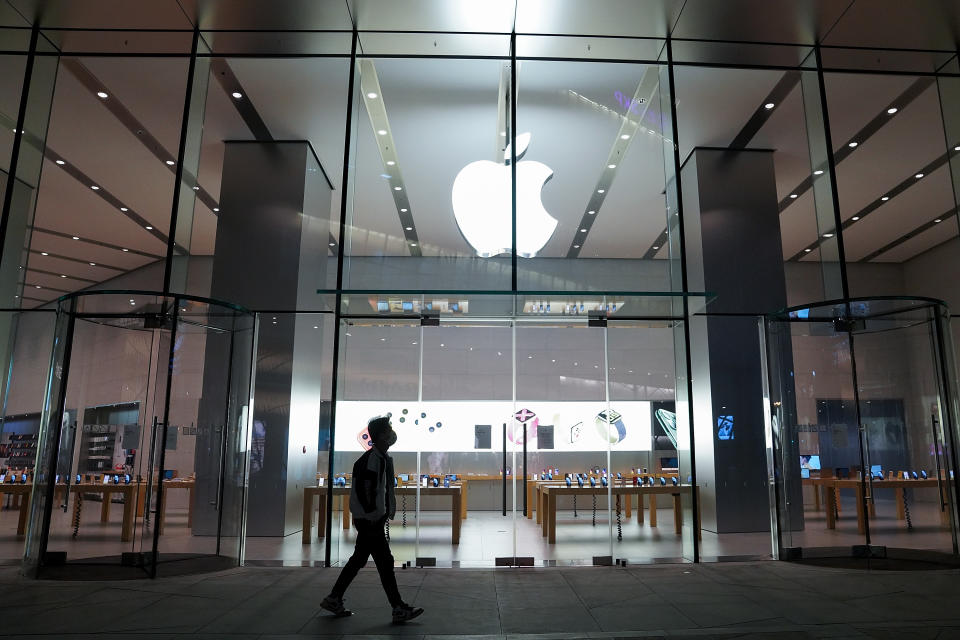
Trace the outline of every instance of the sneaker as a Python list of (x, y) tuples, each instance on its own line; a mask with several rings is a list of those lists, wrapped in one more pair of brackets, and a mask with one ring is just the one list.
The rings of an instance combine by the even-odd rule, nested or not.
[(352, 615), (354, 613), (344, 607), (343, 599), (328, 595), (320, 604), (321, 608), (330, 612), (336, 617), (344, 617)]
[(406, 604), (402, 604), (393, 608), (392, 617), (393, 623), (403, 623), (418, 617), (424, 612), (424, 608), (415, 608)]

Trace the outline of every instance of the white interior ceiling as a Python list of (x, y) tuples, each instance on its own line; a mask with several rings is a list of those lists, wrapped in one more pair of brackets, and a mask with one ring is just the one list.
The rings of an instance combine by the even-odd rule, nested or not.
[[(547, 11), (537, 2), (470, 3), (408, 0), (399, 4), (354, 0), (338, 9), (335, 2), (313, 9), (303, 2), (282, 2), (263, 28), (281, 28), (289, 14), (330, 28), (356, 20), (361, 28), (463, 28), (467, 25), (501, 32), (514, 26), (524, 32), (594, 33), (624, 34), (626, 18), (647, 20), (651, 35), (665, 34), (670, 24), (678, 37), (733, 37), (803, 43), (819, 36), (834, 46), (873, 41), (866, 23), (890, 33), (885, 14), (866, 15), (864, 2), (800, 2), (774, 16), (766, 3), (739, 0), (735, 14), (753, 16), (739, 26), (716, 14), (709, 1), (611, 2), (606, 12), (586, 11), (581, 4), (563, 3)], [(423, 255), (473, 256), (454, 220), (449, 192), (458, 171), (472, 160), (495, 160), (498, 134), (498, 84), (504, 60), (384, 59), (374, 61)], [(526, 60), (518, 69), (518, 131), (533, 134), (525, 159), (546, 163), (555, 172), (542, 191), (544, 206), (559, 221), (556, 231), (539, 256), (563, 257), (579, 235), (579, 224), (618, 134), (623, 110), (615, 92), (633, 96), (646, 65)], [(77, 241), (36, 230), (26, 283), (46, 289), (25, 293), (35, 302), (101, 282), (164, 256), (165, 243), (48, 159), (44, 164), (34, 225), (82, 238)], [(168, 234), (174, 174), (63, 65), (56, 82), (47, 145), (160, 232)], [(343, 58), (234, 58), (227, 63), (275, 139), (309, 139), (334, 186), (332, 220), (339, 216), (349, 60)], [(640, 258), (664, 229), (664, 145), (658, 92), (644, 119), (652, 131), (638, 133), (629, 145), (579, 257)], [(943, 131), (935, 83), (836, 166), (842, 219), (846, 220), (947, 150)], [(681, 160), (696, 146), (727, 146), (758, 109), (784, 72), (678, 66), (675, 70)], [(187, 59), (82, 56), (80, 61), (174, 158), (178, 149)], [(9, 1), (7, 15), (41, 16), (45, 26), (184, 27), (197, 18), (211, 28), (241, 28), (261, 12), (252, 2), (157, 2), (143, 15), (117, 3)], [(362, 106), (354, 121), (356, 136), (352, 252), (356, 255), (410, 255), (370, 122)], [(944, 165), (844, 231), (848, 260), (860, 260), (953, 207), (950, 172)], [(826, 87), (834, 149), (839, 149), (916, 79), (909, 76), (828, 73)], [(797, 83), (750, 141), (749, 147), (774, 149), (778, 197), (784, 198), (811, 173), (802, 87)], [(218, 202), (224, 142), (254, 137), (220, 83), (210, 79), (204, 113), (198, 183)], [(780, 213), (785, 259), (802, 251), (819, 237), (811, 189)], [(915, 5), (922, 17), (902, 37), (941, 46), (955, 19), (952, 10), (930, 1)], [(883, 262), (903, 262), (956, 235), (955, 219), (929, 229), (872, 259)], [(190, 237), (176, 240), (196, 256), (214, 252), (217, 214), (197, 200)], [(8, 82), (0, 104), (7, 117), (15, 117), (17, 87)], [(770, 21), (763, 38), (755, 38), (762, 17)]]

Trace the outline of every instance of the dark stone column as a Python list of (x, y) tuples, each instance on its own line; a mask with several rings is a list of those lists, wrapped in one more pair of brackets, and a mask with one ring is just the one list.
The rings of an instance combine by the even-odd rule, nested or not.
[[(717, 297), (706, 307), (710, 316), (691, 319), (691, 352), (695, 415), (694, 433), (698, 479), (701, 487), (703, 528), (720, 533), (769, 531), (770, 511), (765, 450), (765, 428), (762, 388), (763, 374), (757, 318), (719, 314), (762, 314), (785, 308), (787, 301), (777, 194), (772, 150), (695, 149), (681, 168), (689, 289), (709, 292)], [(719, 426), (730, 419), (733, 423), (733, 438), (723, 440)]]
[[(253, 536), (283, 536), (301, 529), (302, 486), (315, 480), (321, 389), (319, 375), (322, 327), (316, 320), (291, 313), (299, 308), (309, 308), (318, 288), (325, 288), (331, 189), (309, 142), (227, 142), (225, 152), (210, 297), (268, 313), (261, 315), (257, 361), (246, 534)], [(204, 377), (204, 396), (200, 404), (197, 450), (197, 506), (213, 498), (219, 466), (219, 426), (224, 419), (229, 346), (224, 339), (208, 339)], [(195, 522), (195, 533), (212, 533), (209, 523)]]

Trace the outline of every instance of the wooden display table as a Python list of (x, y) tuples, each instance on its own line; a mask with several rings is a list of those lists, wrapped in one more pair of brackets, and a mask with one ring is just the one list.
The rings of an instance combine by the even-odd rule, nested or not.
[[(835, 530), (839, 504), (838, 493), (840, 489), (853, 489), (855, 493), (855, 501), (858, 529), (859, 534), (865, 533), (864, 493), (864, 485), (873, 490), (882, 489), (894, 489), (896, 504), (896, 519), (905, 521), (905, 489), (938, 488), (941, 484), (936, 478), (920, 479), (890, 479), (876, 480), (863, 482), (857, 479), (817, 478), (812, 480), (811, 484), (816, 488), (823, 488), (826, 513), (826, 528)], [(871, 496), (869, 508), (871, 518), (875, 516), (875, 502)]]
[[(112, 494), (117, 493), (124, 496), (121, 532), (121, 541), (126, 542), (133, 540), (133, 530), (137, 492), (144, 490), (144, 485), (135, 483), (125, 484), (80, 483), (69, 485), (69, 491), (74, 494), (85, 493), (99, 493), (104, 495), (101, 506), (101, 523), (108, 523)], [(80, 503), (80, 495), (74, 497), (74, 522), (79, 521)], [(67, 485), (58, 485), (59, 488)]]
[[(451, 497), (451, 518), (452, 544), (459, 544), (461, 526), (463, 498), (461, 486), (439, 487), (419, 487), (409, 485), (394, 488), (395, 496), (410, 495), (416, 495), (418, 489), (422, 495), (445, 495)], [(310, 536), (313, 524), (313, 505), (314, 497), (318, 497), (318, 538), (323, 538), (325, 534), (326, 508), (328, 487), (304, 487), (302, 544), (311, 544)], [(349, 504), (350, 487), (335, 487), (333, 493), (334, 498), (340, 497), (341, 519), (345, 530), (349, 530), (351, 520)]]
[(547, 484), (541, 487), (538, 509), (542, 509), (544, 515), (541, 519), (542, 534), (548, 538), (548, 544), (556, 544), (557, 497), (565, 495), (606, 496), (609, 490), (612, 496), (627, 496), (638, 495), (638, 522), (642, 522), (643, 496), (650, 496), (650, 523), (652, 527), (656, 526), (657, 495), (673, 495), (673, 502), (675, 533), (681, 536), (683, 519), (682, 494), (691, 492), (692, 487), (688, 485), (646, 486), (582, 487), (566, 487), (565, 483), (561, 486)]
[(193, 501), (193, 497), (195, 485), (195, 480), (184, 480), (173, 479), (169, 480), (164, 480), (162, 484), (163, 490), (163, 506), (159, 524), (161, 535), (163, 533), (168, 505), (167, 492), (172, 489), (186, 489), (188, 493), (188, 502), (187, 525), (188, 529), (192, 528), (193, 514), (194, 505)]
[(32, 484), (23, 484), (5, 483), (0, 485), (0, 495), (4, 494), (16, 496), (19, 496), (19, 513), (17, 529), (17, 536), (21, 537), (25, 535), (26, 523), (28, 518), (31, 500)]

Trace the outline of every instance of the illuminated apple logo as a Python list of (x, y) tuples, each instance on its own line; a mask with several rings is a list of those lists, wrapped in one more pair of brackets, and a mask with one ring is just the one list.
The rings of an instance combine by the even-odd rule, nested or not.
[[(452, 199), (455, 220), (466, 241), (484, 258), (510, 252), (512, 243), (510, 148), (508, 144), (502, 164), (490, 161), (475, 161), (465, 166), (458, 174), (453, 184)], [(553, 174), (553, 170), (538, 161), (519, 161), (516, 168), (517, 190), (517, 254), (522, 257), (534, 257), (552, 237), (558, 221), (546, 211), (541, 200), (541, 190)], [(531, 137), (530, 132), (517, 135), (517, 159), (525, 153)]]

